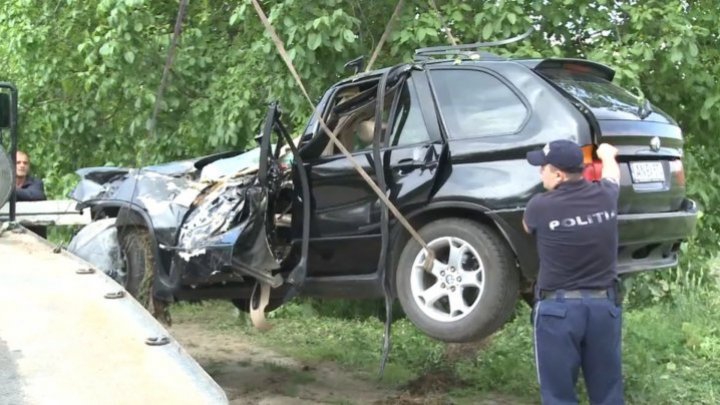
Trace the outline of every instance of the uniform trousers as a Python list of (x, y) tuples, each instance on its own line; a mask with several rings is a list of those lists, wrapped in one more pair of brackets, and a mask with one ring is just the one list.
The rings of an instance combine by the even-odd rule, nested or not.
[(607, 297), (599, 297), (597, 290), (589, 292), (585, 290), (565, 291), (560, 290), (550, 293), (544, 293), (537, 299), (533, 311), (534, 336), (537, 373), (543, 404), (558, 405), (579, 403), (575, 389), (580, 369), (582, 369), (590, 403), (608, 405), (624, 404), (621, 351), (622, 309), (616, 304), (614, 290), (607, 290)]

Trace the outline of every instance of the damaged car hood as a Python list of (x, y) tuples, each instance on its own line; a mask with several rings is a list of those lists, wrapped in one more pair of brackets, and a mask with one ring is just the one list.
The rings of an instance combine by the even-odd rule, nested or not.
[(70, 195), (82, 207), (111, 207), (131, 210), (141, 214), (154, 236), (159, 248), (171, 256), (169, 271), (180, 270), (185, 280), (209, 279), (228, 269), (250, 269), (266, 273), (279, 267), (266, 236), (267, 187), (258, 183), (257, 172), (259, 153), (253, 150), (244, 154), (216, 160), (199, 170), (195, 167), (197, 160), (189, 160), (135, 169), (112, 167), (85, 168), (76, 171), (82, 178)]

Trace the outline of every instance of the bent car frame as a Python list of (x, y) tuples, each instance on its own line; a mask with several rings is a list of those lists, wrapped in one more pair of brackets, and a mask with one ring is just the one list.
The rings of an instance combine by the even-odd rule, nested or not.
[[(606, 141), (619, 148), (621, 187), (618, 214), (620, 232), (619, 271), (624, 274), (676, 265), (680, 244), (693, 233), (697, 214), (696, 204), (685, 196), (682, 129), (662, 110), (613, 83), (614, 70), (592, 61), (573, 59), (508, 59), (489, 54), (445, 49), (452, 59), (431, 59), (419, 52), (416, 61), (357, 75), (334, 84), (316, 106), (323, 120), (433, 250), (435, 260), (431, 270), (423, 269), (427, 252), (406, 232), (319, 125), (319, 114), (314, 114), (298, 138), (292, 139), (281, 122), (279, 106), (270, 105), (258, 148), (244, 153), (233, 152), (140, 169), (94, 168), (79, 170), (82, 179), (72, 196), (107, 225), (90, 224), (116, 234), (121, 253), (106, 268), (134, 294), (139, 293), (146, 274), (153, 274), (153, 294), (164, 301), (226, 297), (245, 310), (259, 285), (271, 285), (270, 309), (297, 295), (351, 298), (379, 298), (387, 287), (413, 323), (430, 337), (449, 342), (473, 341), (493, 333), (508, 320), (522, 291), (527, 291), (537, 276), (537, 255), (533, 238), (522, 230), (522, 217), (527, 201), (543, 188), (537, 170), (525, 161), (525, 153), (557, 138), (570, 139), (584, 147), (587, 181), (598, 181), (603, 167), (595, 155), (596, 146)], [(273, 131), (279, 135), (276, 146), (269, 142)]]

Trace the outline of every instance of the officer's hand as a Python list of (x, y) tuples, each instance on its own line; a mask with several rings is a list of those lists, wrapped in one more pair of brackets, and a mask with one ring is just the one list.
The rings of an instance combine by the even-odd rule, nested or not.
[(618, 149), (607, 143), (602, 143), (598, 148), (596, 152), (598, 157), (602, 160), (614, 160), (618, 153)]

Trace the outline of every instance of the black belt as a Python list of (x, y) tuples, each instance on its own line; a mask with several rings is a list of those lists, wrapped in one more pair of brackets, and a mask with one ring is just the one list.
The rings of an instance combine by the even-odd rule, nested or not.
[(607, 298), (610, 296), (607, 289), (580, 289), (578, 290), (567, 290), (547, 291), (543, 290), (540, 294), (541, 299), (547, 299), (552, 298), (556, 299), (560, 298), (571, 299), (594, 298)]

